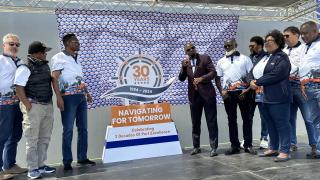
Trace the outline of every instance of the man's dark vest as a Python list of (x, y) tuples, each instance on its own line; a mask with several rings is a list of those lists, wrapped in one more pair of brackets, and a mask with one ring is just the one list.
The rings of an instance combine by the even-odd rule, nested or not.
[(32, 60), (29, 56), (28, 61), (26, 65), (29, 69), (31, 73), (29, 77), (28, 81), (25, 87), (25, 92), (27, 97), (32, 99), (38, 102), (49, 103), (52, 101), (52, 94), (53, 96), (51, 85), (51, 75), (49, 66), (47, 61)]

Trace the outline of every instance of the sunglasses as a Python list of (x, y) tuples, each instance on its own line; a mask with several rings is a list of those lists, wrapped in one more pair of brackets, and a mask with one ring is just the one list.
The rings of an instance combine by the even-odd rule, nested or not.
[(12, 46), (20, 47), (20, 43), (16, 43), (11, 42), (7, 43), (8, 45), (14, 47)]
[(284, 35), (284, 38), (289, 38), (291, 36), (289, 35)]
[(187, 53), (188, 52), (192, 50), (196, 48), (194, 46), (189, 49), (186, 49)]
[(224, 47), (225, 49), (231, 47), (233, 45), (224, 45)]
[(275, 42), (275, 40), (269, 39), (270, 40), (265, 40), (264, 43), (266, 44), (271, 42)]

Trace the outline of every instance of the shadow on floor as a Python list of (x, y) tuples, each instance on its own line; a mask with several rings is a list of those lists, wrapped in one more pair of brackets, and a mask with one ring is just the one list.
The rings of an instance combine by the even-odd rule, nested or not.
[[(44, 176), (43, 179), (65, 179), (86, 180), (90, 179), (95, 180), (156, 180), (203, 180), (217, 180), (221, 179), (226, 180), (242, 180), (289, 179), (305, 180), (314, 179), (320, 179), (320, 160), (306, 159), (306, 153), (310, 152), (310, 147), (303, 142), (298, 145), (298, 151), (291, 153), (291, 161), (280, 163), (273, 162), (273, 157), (263, 158), (243, 152), (243, 149), (240, 154), (226, 156), (222, 153), (230, 146), (226, 144), (221, 145), (218, 151), (219, 155), (215, 157), (209, 157), (209, 147), (203, 147), (202, 153), (194, 156), (189, 156), (190, 150), (184, 150), (183, 155), (171, 156), (139, 160), (108, 164), (103, 164), (99, 161), (95, 167), (77, 167), (75, 164), (73, 171), (64, 171), (62, 166), (57, 167), (57, 172), (53, 174)], [(13, 179), (26, 179), (26, 173)], [(262, 153), (256, 145), (255, 149)]]

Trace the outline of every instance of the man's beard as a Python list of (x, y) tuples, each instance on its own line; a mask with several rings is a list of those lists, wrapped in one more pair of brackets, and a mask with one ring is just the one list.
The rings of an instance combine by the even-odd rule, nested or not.
[(254, 51), (252, 51), (251, 54), (253, 56), (258, 55), (256, 54), (259, 54)]
[(237, 49), (233, 49), (227, 52), (225, 52), (225, 55), (228, 56), (232, 55), (236, 50)]

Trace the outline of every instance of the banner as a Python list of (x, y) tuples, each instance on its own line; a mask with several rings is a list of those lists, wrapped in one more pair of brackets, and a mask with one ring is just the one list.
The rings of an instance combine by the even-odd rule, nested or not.
[(171, 108), (169, 103), (161, 103), (159, 104), (133, 105), (127, 106), (112, 106), (111, 111), (112, 115), (111, 120), (111, 126), (107, 126), (106, 136), (105, 138), (106, 142), (103, 151), (102, 159), (104, 163), (109, 163), (123, 161), (146, 158), (182, 154), (180, 143), (175, 125), (171, 118)]
[[(188, 42), (194, 43), (199, 53), (204, 53), (209, 55), (215, 64), (224, 54), (223, 44), (224, 40), (235, 37), (238, 23), (238, 16), (218, 15), (185, 14), (177, 13), (146, 12), (132, 11), (112, 11), (90, 10), (57, 9), (56, 13), (60, 38), (67, 33), (74, 33), (78, 36), (81, 46), (78, 58), (83, 65), (84, 77), (89, 90), (93, 96), (94, 102), (89, 104), (89, 108), (114, 105), (119, 105), (123, 102), (118, 98), (126, 98), (133, 96), (138, 99), (143, 98), (147, 101), (151, 101), (160, 97), (159, 102), (167, 102), (171, 104), (184, 104), (188, 103), (187, 92), (187, 82), (181, 82), (177, 81), (160, 96), (142, 96), (140, 92), (132, 92), (128, 94), (128, 90), (136, 88), (128, 86), (121, 87), (121, 91), (115, 92), (109, 92), (118, 86), (118, 80), (115, 80), (118, 71), (119, 63), (124, 63), (118, 59), (130, 59), (131, 55), (143, 54), (153, 57), (163, 67), (163, 79), (161, 79), (163, 86), (157, 86), (157, 88), (165, 88), (166, 82), (168, 82), (178, 75), (181, 66), (181, 62), (185, 56), (184, 45)], [(222, 101), (221, 97), (217, 97), (217, 103)], [(142, 86), (145, 84), (137, 84), (137, 86)], [(154, 92), (152, 88), (150, 91)]]

